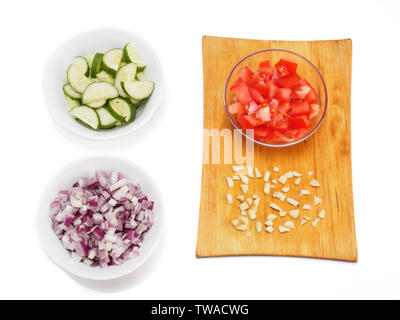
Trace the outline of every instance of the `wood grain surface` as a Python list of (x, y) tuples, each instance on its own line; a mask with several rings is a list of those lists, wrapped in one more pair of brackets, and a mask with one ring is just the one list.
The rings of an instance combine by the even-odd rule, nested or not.
[[(328, 106), (326, 118), (317, 132), (307, 140), (295, 146), (284, 148), (268, 148), (258, 145), (254, 145), (254, 164), (264, 174), (266, 169), (271, 171), (274, 166), (280, 167), (280, 172), (272, 177), (276, 178), (283, 173), (293, 169), (304, 174), (300, 188), (295, 187), (292, 181), (286, 184), (292, 188), (288, 194), (304, 203), (312, 204), (312, 198), (298, 197), (298, 189), (302, 188), (309, 189), (324, 201), (310, 212), (309, 216), (315, 217), (320, 209), (325, 209), (326, 215), (315, 228), (309, 223), (298, 227), (299, 218), (295, 220), (296, 228), (288, 233), (279, 233), (278, 228), (279, 222), (275, 222), (273, 234), (263, 231), (259, 234), (255, 229), (255, 223), (251, 222), (249, 229), (251, 236), (247, 237), (245, 232), (239, 232), (232, 227), (231, 220), (240, 216), (236, 196), (241, 193), (238, 181), (233, 189), (228, 189), (225, 177), (233, 175), (231, 164), (209, 164), (203, 163), (200, 210), (196, 253), (197, 257), (240, 255), (272, 255), (295, 256), (357, 261), (357, 250), (354, 217), (352, 185), (350, 109), (351, 83), (352, 43), (350, 39), (326, 41), (270, 41), (239, 39), (204, 36), (202, 45), (203, 53), (204, 97), (204, 129), (220, 129), (233, 128), (226, 115), (223, 103), (224, 84), (230, 71), (240, 59), (257, 50), (268, 48), (281, 48), (294, 51), (304, 56), (318, 68), (326, 82), (328, 93)], [(263, 179), (251, 179), (247, 196), (257, 194), (262, 197), (257, 219), (264, 224), (267, 215), (273, 211), (269, 206), (271, 200), (280, 205), (280, 201), (263, 194)], [(308, 185), (309, 180), (314, 177), (320, 182), (321, 187), (313, 188)], [(233, 194), (233, 204), (228, 206), (225, 195), (229, 192)], [(280, 206), (285, 210), (292, 207), (287, 203)], [(291, 218), (287, 216), (279, 220), (283, 222)], [(316, 172), (312, 177), (306, 174), (311, 171)]]

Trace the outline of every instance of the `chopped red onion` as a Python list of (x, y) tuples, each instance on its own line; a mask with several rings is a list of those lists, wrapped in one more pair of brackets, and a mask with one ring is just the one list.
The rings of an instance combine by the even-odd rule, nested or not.
[(131, 183), (120, 173), (115, 171), (108, 174), (103, 171), (96, 171), (94, 176), (79, 178), (69, 190), (60, 190), (56, 198), (50, 205), (50, 217), (52, 221), (52, 228), (65, 249), (69, 251), (74, 261), (81, 262), (93, 267), (99, 266), (103, 268), (113, 265), (119, 265), (138, 256), (140, 247), (145, 233), (152, 227), (154, 219), (153, 202), (149, 200), (139, 185)]

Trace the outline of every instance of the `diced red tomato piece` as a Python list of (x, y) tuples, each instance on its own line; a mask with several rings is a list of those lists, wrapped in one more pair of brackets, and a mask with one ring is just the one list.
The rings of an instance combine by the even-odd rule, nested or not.
[(307, 116), (301, 116), (297, 117), (293, 117), (289, 118), (289, 127), (293, 129), (304, 129), (309, 127), (310, 125), (310, 121)]
[(239, 78), (231, 88), (231, 90), (236, 97), (238, 98), (241, 103), (245, 104), (252, 100), (251, 99), (251, 98), (248, 87), (242, 78)]
[(254, 114), (258, 109), (259, 111), (259, 105), (253, 101), (251, 101), (248, 106), (248, 114)]
[(304, 79), (300, 79), (298, 82), (298, 86), (300, 87), (301, 86), (309, 86), (310, 88), (312, 87), (308, 81)]
[(242, 129), (252, 129), (256, 127), (257, 125), (257, 120), (255, 116), (256, 115), (242, 115), (237, 117), (237, 121), (238, 121)]
[(285, 76), (278, 79), (277, 78), (277, 83), (280, 87), (287, 88), (292, 88), (298, 85), (300, 78), (297, 74), (293, 73), (295, 74), (290, 74)]
[(269, 60), (268, 60), (261, 62), (259, 65), (259, 69), (263, 71), (265, 74), (269, 75), (273, 73), (273, 69), (271, 65)]
[(284, 130), (288, 128), (288, 122), (286, 118), (280, 113), (276, 113), (273, 118), (272, 121), (272, 126), (276, 129), (280, 130)]
[(291, 108), (291, 107), (289, 103), (283, 103), (278, 106), (278, 111), (282, 114), (287, 117), (289, 117), (289, 112)]
[(270, 111), (269, 107), (265, 107), (260, 109), (256, 112), (256, 117), (259, 121), (260, 123), (264, 124), (266, 122), (271, 121), (271, 118)]
[(278, 143), (287, 142), (289, 139), (282, 133), (276, 130), (272, 131), (264, 138), (264, 142), (274, 143)]
[(298, 66), (296, 62), (296, 61), (286, 58), (282, 58), (278, 61), (277, 66), (283, 66), (291, 73), (296, 73), (297, 67)]
[(276, 96), (278, 92), (278, 87), (271, 81), (270, 80), (267, 84), (269, 88), (269, 90), (268, 97), (272, 99), (272, 98), (276, 97)]
[(300, 99), (304, 99), (308, 94), (311, 90), (312, 89), (308, 86), (301, 86), (299, 89), (295, 90), (295, 92), (296, 96)]
[(297, 140), (301, 138), (307, 133), (308, 129), (291, 129), (290, 132), (291, 135), (294, 140)]
[(262, 138), (266, 137), (271, 130), (269, 127), (263, 126), (258, 126), (254, 128), (254, 134), (256, 137), (260, 137)]
[(292, 102), (291, 107), (291, 115), (294, 116), (309, 115), (310, 113), (310, 106), (308, 102), (309, 101), (303, 100), (299, 101)]
[(250, 95), (255, 102), (259, 104), (260, 104), (264, 103), (264, 99), (262, 95), (255, 88), (249, 87), (249, 91)]
[(270, 101), (269, 106), (272, 108), (277, 108), (279, 104), (279, 101), (276, 99), (274, 98)]
[(244, 106), (239, 101), (228, 106), (228, 110), (231, 115), (240, 115), (245, 113), (245, 111)]
[(318, 96), (316, 92), (312, 87), (311, 90), (306, 97), (307, 101), (311, 103), (314, 103), (318, 101)]
[(270, 87), (263, 81), (259, 81), (254, 87), (259, 93), (265, 97), (269, 96)]
[(240, 78), (241, 78), (245, 81), (246, 81), (250, 80), (254, 73), (246, 66), (246, 67), (241, 68), (238, 70), (238, 74)]
[(292, 94), (292, 90), (289, 88), (279, 88), (278, 91), (277, 97), (280, 103), (281, 102), (288, 102), (290, 99)]
[(310, 118), (310, 119), (315, 117), (319, 114), (320, 110), (320, 106), (317, 104), (311, 104), (310, 109), (311, 107)]

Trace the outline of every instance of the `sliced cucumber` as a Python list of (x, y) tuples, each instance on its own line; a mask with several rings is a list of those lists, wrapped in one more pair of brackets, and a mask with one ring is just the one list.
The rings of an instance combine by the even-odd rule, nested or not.
[(103, 70), (98, 73), (97, 74), (97, 79), (101, 81), (106, 82), (113, 84), (114, 84), (114, 78), (108, 73)]
[(102, 60), (102, 66), (105, 71), (109, 73), (114, 77), (115, 77), (117, 72), (119, 68), (123, 53), (123, 50), (118, 48), (117, 48), (106, 51), (105, 53)]
[(130, 81), (122, 82), (122, 87), (124, 90), (129, 96), (129, 97), (133, 98), (137, 100), (142, 100), (148, 98), (152, 93), (154, 89), (154, 82), (150, 81), (141, 81), (133, 80), (135, 81)]
[(90, 127), (96, 130), (100, 129), (99, 128), (99, 118), (96, 112), (92, 109), (86, 106), (79, 106), (74, 108), (70, 111), (73, 116), (81, 122)]
[(89, 66), (88, 62), (85, 57), (80, 56), (78, 56), (74, 58), (74, 65), (76, 65), (80, 72), (86, 76), (87, 77), (88, 77), (90, 72), (89, 71)]
[(128, 63), (136, 63), (138, 67), (138, 71), (140, 71), (144, 70), (146, 66), (144, 62), (140, 56), (134, 48), (130, 43), (127, 43), (124, 48), (123, 53), (123, 61), (127, 62)]
[(138, 72), (136, 75), (137, 80), (142, 81), (146, 81), (148, 80), (147, 77), (144, 72)]
[(98, 100), (100, 101), (90, 102), (92, 103), (87, 103), (87, 107), (88, 106), (92, 108), (99, 108), (103, 106), (107, 103), (107, 100)]
[(71, 83), (68, 83), (63, 86), (63, 90), (65, 94), (66, 95), (72, 99), (75, 100), (80, 100), (82, 96), (81, 93), (77, 92), (70, 84)]
[(121, 60), (119, 67), (119, 69), (125, 66), (127, 63)]
[(123, 67), (118, 71), (116, 75), (114, 84), (117, 89), (120, 96), (127, 98), (128, 96), (123, 89), (121, 85), (121, 82), (131, 81), (135, 80), (136, 75), (137, 65), (134, 63), (129, 63)]
[(80, 71), (79, 66), (78, 68), (75, 64), (71, 64), (73, 65), (70, 65), (67, 71), (67, 78), (69, 82), (74, 89), (80, 93), (83, 93), (88, 85), (91, 83), (89, 79), (82, 73)]
[(136, 109), (131, 103), (129, 100), (122, 98), (114, 98), (116, 99), (109, 100), (108, 103), (108, 109), (111, 114), (116, 118), (121, 121), (128, 123), (134, 120), (136, 113)]
[(68, 107), (68, 111), (71, 111), (72, 109), (81, 105), (80, 102), (80, 101), (72, 99), (67, 95), (65, 95), (66, 102)]
[(100, 121), (100, 127), (103, 129), (107, 129), (115, 127), (119, 121), (105, 108), (104, 109), (103, 107), (96, 110)]
[(144, 100), (139, 100), (132, 98), (129, 99), (133, 105), (133, 106), (137, 107), (136, 108), (140, 106), (143, 101)]
[(91, 78), (96, 78), (96, 75), (100, 72), (102, 63), (103, 55), (102, 53), (96, 53), (94, 57), (93, 58), (91, 65), (90, 74)]
[(82, 99), (83, 104), (86, 104), (99, 101), (102, 100), (106, 100), (118, 97), (118, 90), (111, 84), (107, 82), (94, 82), (87, 86), (87, 87), (83, 94)]

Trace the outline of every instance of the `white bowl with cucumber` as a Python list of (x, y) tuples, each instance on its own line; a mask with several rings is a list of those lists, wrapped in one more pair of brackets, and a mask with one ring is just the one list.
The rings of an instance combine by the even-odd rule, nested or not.
[(43, 80), (44, 90), (47, 106), (52, 117), (57, 123), (72, 133), (85, 138), (99, 140), (117, 138), (135, 131), (142, 127), (149, 121), (156, 111), (160, 104), (164, 88), (164, 82), (160, 63), (154, 51), (145, 40), (128, 31), (107, 28), (90, 31), (76, 35), (63, 42), (55, 51), (46, 64)]

